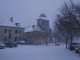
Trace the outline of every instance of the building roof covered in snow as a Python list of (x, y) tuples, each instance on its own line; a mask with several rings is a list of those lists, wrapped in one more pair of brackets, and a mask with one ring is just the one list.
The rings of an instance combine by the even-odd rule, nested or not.
[(22, 27), (20, 22), (13, 21), (12, 16), (10, 20), (8, 20), (0, 21), (0, 26), (14, 27), (23, 28), (24, 28), (23, 25)]
[(31, 25), (33, 26), (30, 26), (26, 28), (25, 27), (25, 32), (29, 32), (36, 31), (42, 31), (39, 26), (35, 25)]
[(49, 20), (48, 19), (47, 17), (46, 14), (42, 14), (41, 12), (41, 16), (40, 14), (39, 19)]

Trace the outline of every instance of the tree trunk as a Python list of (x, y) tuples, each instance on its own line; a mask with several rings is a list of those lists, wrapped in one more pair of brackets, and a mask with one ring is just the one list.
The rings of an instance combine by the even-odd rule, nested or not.
[(37, 37), (37, 47), (38, 45), (38, 35)]
[(51, 45), (51, 41), (49, 41), (50, 47)]
[(67, 34), (66, 41), (66, 50), (67, 48), (68, 40), (68, 36)]
[(55, 37), (55, 46), (56, 44), (57, 39)]
[(47, 45), (47, 38), (46, 40), (46, 47)]
[(71, 36), (70, 45), (71, 47), (72, 43), (71, 45), (73, 38), (73, 36)]
[(38, 44), (39, 32), (37, 30), (37, 47), (38, 45)]

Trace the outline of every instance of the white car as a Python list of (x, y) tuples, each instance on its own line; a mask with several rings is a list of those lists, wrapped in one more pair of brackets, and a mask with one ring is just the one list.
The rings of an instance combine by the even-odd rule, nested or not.
[(18, 44), (25, 45), (27, 43), (24, 41), (19, 41)]
[(5, 45), (4, 43), (0, 42), (0, 49), (4, 49)]

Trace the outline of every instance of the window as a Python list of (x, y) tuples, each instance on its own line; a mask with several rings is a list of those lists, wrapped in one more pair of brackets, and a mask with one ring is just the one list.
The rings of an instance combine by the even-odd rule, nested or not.
[(15, 37), (15, 40), (16, 42), (21, 40), (21, 37)]
[(20, 33), (21, 35), (21, 31), (20, 29)]
[(9, 33), (9, 39), (11, 39), (11, 33)]
[(4, 41), (8, 41), (8, 37), (6, 37), (5, 36)]
[(15, 30), (16, 35), (17, 33), (21, 34), (21, 30)]
[(15, 34), (17, 34), (17, 30), (15, 30)]
[(6, 37), (5, 36), (4, 41), (6, 41)]
[(47, 26), (47, 24), (45, 20), (45, 25), (43, 26)]
[(44, 21), (42, 21), (42, 26), (44, 26)]
[(10, 28), (10, 33), (12, 31)]
[(4, 32), (7, 33), (11, 33), (11, 29), (5, 29)]
[(45, 26), (48, 26), (48, 22), (46, 20), (45, 22)]
[(7, 29), (5, 29), (4, 31), (6, 34)]

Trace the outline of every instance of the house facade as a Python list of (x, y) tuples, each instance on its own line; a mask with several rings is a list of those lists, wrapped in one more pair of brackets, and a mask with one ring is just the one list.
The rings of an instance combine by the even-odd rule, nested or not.
[(6, 26), (1, 26), (0, 24), (0, 42), (4, 42), (11, 41), (16, 42), (17, 41), (25, 39), (24, 38), (24, 28), (18, 27)]
[(27, 44), (28, 44), (31, 45), (29, 44), (34, 45), (41, 45), (46, 43), (46, 37), (44, 36), (44, 32), (36, 31), (32, 31), (30, 32), (26, 32), (25, 34), (26, 38), (25, 39), (27, 40), (25, 40)]

